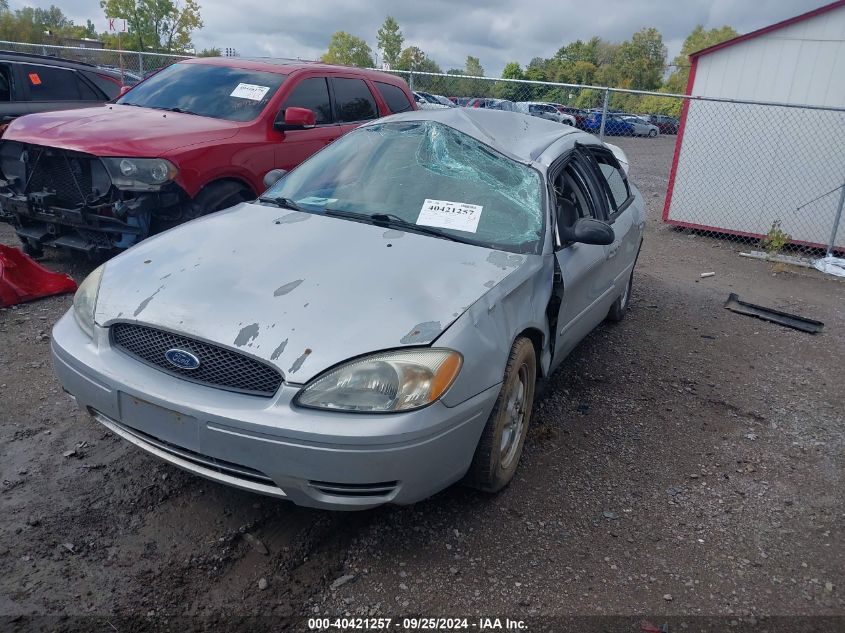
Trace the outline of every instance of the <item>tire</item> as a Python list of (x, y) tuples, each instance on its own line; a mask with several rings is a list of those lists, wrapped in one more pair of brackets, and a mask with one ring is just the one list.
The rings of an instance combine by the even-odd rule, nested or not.
[(196, 197), (191, 204), (192, 211), (187, 219), (193, 219), (228, 208), (242, 202), (254, 198), (252, 191), (247, 187), (235, 181), (220, 181), (211, 183), (204, 188)]
[(649, 130), (649, 132), (648, 136), (652, 138), (653, 138), (657, 136), (657, 131), (652, 129), (653, 130)]
[(520, 336), (515, 342), (508, 357), (502, 385), (495, 405), (488, 419), (476, 449), (467, 478), (468, 485), (485, 492), (494, 493), (505, 487), (511, 480), (516, 472), (531, 416), (536, 382), (536, 355), (532, 341)]
[(44, 253), (43, 248), (40, 244), (33, 242), (27, 239), (23, 239), (21, 249), (23, 253), (34, 259), (42, 257)]
[(623, 292), (612, 305), (607, 316), (607, 320), (614, 322), (619, 322), (624, 319), (630, 300), (633, 278), (633, 270), (623, 291)]

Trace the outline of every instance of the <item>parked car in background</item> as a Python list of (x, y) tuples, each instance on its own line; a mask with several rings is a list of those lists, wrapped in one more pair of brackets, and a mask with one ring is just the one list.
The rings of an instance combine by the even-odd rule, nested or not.
[(91, 254), (124, 249), (151, 235), (190, 219), (252, 199), (266, 187), (264, 178), (274, 169), (288, 170), (363, 122), (393, 113), (415, 109), (413, 96), (402, 78), (376, 71), (287, 60), (236, 58), (199, 58), (172, 64), (130, 89), (113, 104), (70, 111), (29, 115), (13, 122), (0, 144), (0, 167), (5, 181), (0, 189), (0, 218), (12, 223), (27, 252), (38, 255), (44, 245), (74, 249)]
[(478, 108), (493, 109), (513, 112), (517, 111), (514, 102), (505, 99), (483, 98), (473, 98), (467, 103), (465, 107)]
[(541, 102), (515, 102), (516, 111), (565, 124), (575, 126), (576, 122), (575, 118), (570, 115), (559, 112), (557, 108), (552, 104)]
[[(605, 135), (626, 135), (631, 136), (635, 135), (634, 128), (632, 124), (624, 120), (619, 116), (608, 114), (604, 128)], [(595, 134), (600, 133), (603, 115), (601, 110), (596, 111), (590, 111), (585, 118), (583, 125), (585, 130)]]
[(4, 126), (18, 117), (33, 113), (89, 107), (93, 104), (105, 102), (118, 96), (123, 85), (120, 73), (112, 70), (77, 61), (55, 57), (9, 51), (0, 51), (0, 126)]
[(680, 123), (678, 119), (670, 116), (662, 115), (645, 115), (644, 118), (650, 123), (657, 126), (661, 134), (677, 134)]
[(456, 104), (447, 97), (440, 95), (431, 95), (440, 103), (449, 107), (456, 107)]
[(579, 129), (583, 129), (583, 124), (588, 112), (587, 110), (577, 108), (560, 104), (553, 104), (559, 112), (570, 115), (575, 118), (575, 124)]
[(465, 107), (472, 99), (468, 97), (449, 97), (457, 106), (461, 107)]
[(143, 80), (142, 76), (136, 73), (116, 66), (108, 65), (98, 65), (98, 68), (105, 69), (117, 73), (121, 78), (123, 85), (127, 86), (131, 86), (136, 84)]
[(413, 93), (418, 109), (438, 109), (456, 106), (447, 100), (448, 103), (441, 102), (436, 96), (429, 93), (414, 91)]
[(619, 118), (633, 126), (633, 134), (639, 136), (644, 136), (655, 137), (659, 134), (659, 130), (657, 126), (650, 123), (646, 120), (638, 116), (632, 115), (624, 115)]
[[(137, 447), (183, 469), (224, 484), (313, 507), (348, 510), (415, 503), (462, 479), (485, 492), (498, 492), (514, 478), (531, 421), (536, 384), (551, 375), (578, 343), (604, 319), (622, 320), (630, 300), (633, 272), (644, 234), (645, 206), (612, 150), (587, 133), (543, 119), (487, 109), (442, 109), (402, 114), (359, 127), (285, 176), (258, 199), (153, 237), (96, 269), (81, 285), (70, 311), (54, 326), (51, 339), (53, 366), (61, 384), (96, 421)], [(119, 477), (143, 476), (127, 468)]]

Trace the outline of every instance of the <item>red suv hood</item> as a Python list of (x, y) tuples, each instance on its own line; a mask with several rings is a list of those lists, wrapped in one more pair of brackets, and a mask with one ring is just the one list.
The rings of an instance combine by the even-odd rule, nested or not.
[(109, 104), (90, 108), (33, 114), (16, 119), (3, 135), (4, 139), (84, 152), (99, 156), (121, 156), (158, 157), (181, 147), (202, 143), (218, 141), (234, 136), (239, 128), (238, 123), (206, 117), (131, 106)]

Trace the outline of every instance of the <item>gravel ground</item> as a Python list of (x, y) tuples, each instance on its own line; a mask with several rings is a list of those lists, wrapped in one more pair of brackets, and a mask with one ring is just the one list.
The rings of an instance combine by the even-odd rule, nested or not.
[[(355, 614), (383, 615), (626, 616), (626, 631), (639, 613), (665, 617), (723, 616), (740, 623), (771, 615), (843, 616), (845, 572), (843, 471), (845, 284), (801, 268), (774, 272), (768, 264), (739, 257), (740, 243), (676, 231), (657, 222), (675, 139), (620, 139), (632, 162), (632, 179), (645, 194), (652, 220), (637, 270), (631, 308), (623, 324), (602, 326), (576, 349), (537, 401), (522, 464), (512, 485), (494, 497), (456, 486), (418, 505), (347, 514), (314, 511), (229, 489), (179, 471), (132, 448), (74, 409), (52, 376), (49, 361), (49, 327), (72, 303), (67, 295), (0, 311), (0, 630), (27, 630), (40, 622), (22, 615), (103, 616), (86, 630), (142, 630), (177, 616), (206, 616), (186, 622), (226, 623), (230, 631), (242, 616), (268, 616), (276, 628), (300, 616)], [(825, 321), (825, 331), (815, 337), (728, 312), (721, 305), (730, 291), (757, 302)], [(92, 266), (50, 253), (44, 264), (82, 279)], [(2, 225), (0, 243), (16, 244), (12, 230)], [(81, 620), (47, 620), (70, 628)], [(703, 271), (716, 271), (716, 277), (698, 279)]]

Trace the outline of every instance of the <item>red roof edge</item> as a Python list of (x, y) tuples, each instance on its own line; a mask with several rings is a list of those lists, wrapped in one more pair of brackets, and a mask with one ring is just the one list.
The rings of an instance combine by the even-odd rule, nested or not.
[(845, 6), (845, 0), (838, 0), (805, 13), (733, 38), (695, 52), (690, 54), (690, 59), (711, 53), (716, 51), (785, 27)]

